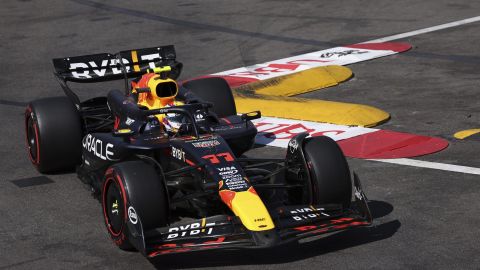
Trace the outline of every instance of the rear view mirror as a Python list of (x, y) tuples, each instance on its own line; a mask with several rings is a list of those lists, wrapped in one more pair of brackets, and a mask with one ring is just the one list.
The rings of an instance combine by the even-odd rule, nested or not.
[(253, 112), (249, 112), (241, 115), (242, 120), (248, 121), (261, 118), (261, 112), (259, 111), (251, 111)]

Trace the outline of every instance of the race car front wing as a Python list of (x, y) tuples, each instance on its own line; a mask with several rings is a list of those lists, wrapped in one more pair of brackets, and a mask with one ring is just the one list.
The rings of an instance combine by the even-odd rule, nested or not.
[(141, 253), (150, 258), (166, 254), (216, 249), (263, 248), (275, 246), (300, 239), (358, 227), (371, 225), (372, 219), (366, 197), (363, 191), (358, 177), (354, 174), (354, 200), (349, 209), (342, 209), (342, 205), (302, 205), (277, 208), (270, 212), (275, 224), (275, 228), (271, 230), (254, 232), (246, 229), (237, 217), (221, 215), (176, 224), (144, 233), (141, 230), (141, 220), (136, 224), (128, 224), (132, 237), (130, 241)]

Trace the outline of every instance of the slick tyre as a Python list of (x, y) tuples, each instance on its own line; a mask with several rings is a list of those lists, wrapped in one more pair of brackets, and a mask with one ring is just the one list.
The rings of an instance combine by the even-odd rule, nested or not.
[(350, 206), (352, 190), (351, 177), (348, 164), (342, 151), (336, 142), (331, 138), (323, 136), (304, 139), (304, 152), (308, 170), (311, 177), (311, 192), (312, 196), (311, 201), (314, 204), (341, 204), (345, 209)]
[(167, 192), (164, 184), (162, 171), (158, 171), (151, 165), (142, 161), (129, 161), (116, 164), (107, 169), (105, 174), (101, 197), (105, 223), (109, 234), (115, 243), (120, 249), (127, 250), (133, 250), (134, 248), (130, 239), (132, 238), (128, 222), (132, 226), (140, 223), (142, 227), (143, 232), (159, 227), (165, 226), (168, 222), (168, 207)]
[(74, 169), (75, 165), (80, 164), (81, 160), (81, 151), (82, 129), (81, 119), (78, 111), (74, 104), (66, 97), (53, 97), (32, 101), (27, 107), (25, 113), (26, 147), (29, 157), (32, 163), (40, 173), (49, 173)]
[(204, 101), (209, 102), (213, 104), (213, 111), (221, 118), (232, 115), (236, 115), (236, 108), (235, 103), (231, 89), (227, 82), (223, 78), (216, 77), (206, 78), (192, 80), (187, 82), (182, 85)]

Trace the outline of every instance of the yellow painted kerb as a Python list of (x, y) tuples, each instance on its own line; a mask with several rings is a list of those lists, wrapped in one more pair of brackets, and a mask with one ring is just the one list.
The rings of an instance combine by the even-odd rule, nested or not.
[(232, 89), (235, 97), (237, 111), (242, 113), (259, 110), (266, 116), (309, 121), (346, 125), (373, 127), (386, 121), (391, 117), (388, 113), (380, 109), (366, 105), (310, 99), (296, 98), (289, 98), (290, 96), (297, 95), (333, 86), (350, 78), (353, 74), (349, 68), (335, 65), (331, 65), (305, 70), (295, 73), (250, 83)]
[(475, 134), (480, 133), (480, 129), (468, 129), (470, 130), (465, 130), (457, 132), (454, 135), (455, 138), (460, 139), (464, 139), (470, 136)]
[(319, 100), (281, 97), (261, 96), (244, 96), (236, 94), (235, 99), (237, 112), (244, 113), (256, 110), (260, 110), (262, 115), (266, 116), (291, 119), (320, 122), (344, 125), (349, 125), (370, 127), (375, 126), (389, 119), (390, 115), (386, 112), (377, 108), (365, 105)]
[(232, 90), (240, 92), (238, 93), (246, 92), (264, 95), (277, 96), (291, 96), (309, 92), (337, 85), (342, 82), (350, 78), (353, 74), (349, 68), (341, 66), (331, 65), (333, 66), (327, 66), (314, 68), (286, 75), (249, 83), (235, 88)]

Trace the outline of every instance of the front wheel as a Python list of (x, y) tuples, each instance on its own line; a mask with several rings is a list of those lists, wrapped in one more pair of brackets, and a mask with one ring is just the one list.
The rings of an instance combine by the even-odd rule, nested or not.
[(311, 180), (310, 186), (312, 195), (311, 204), (342, 204), (343, 208), (350, 207), (352, 192), (352, 185), (349, 167), (345, 157), (342, 151), (336, 142), (331, 138), (325, 136), (306, 138), (304, 144), (304, 153)]
[(162, 171), (158, 171), (151, 165), (142, 161), (128, 161), (112, 165), (106, 172), (102, 192), (102, 205), (106, 226), (109, 234), (115, 243), (120, 249), (127, 250), (133, 249), (130, 239), (129, 222), (133, 225), (141, 224), (143, 232), (156, 228), (165, 226), (168, 222), (168, 208), (167, 191), (164, 184)]

